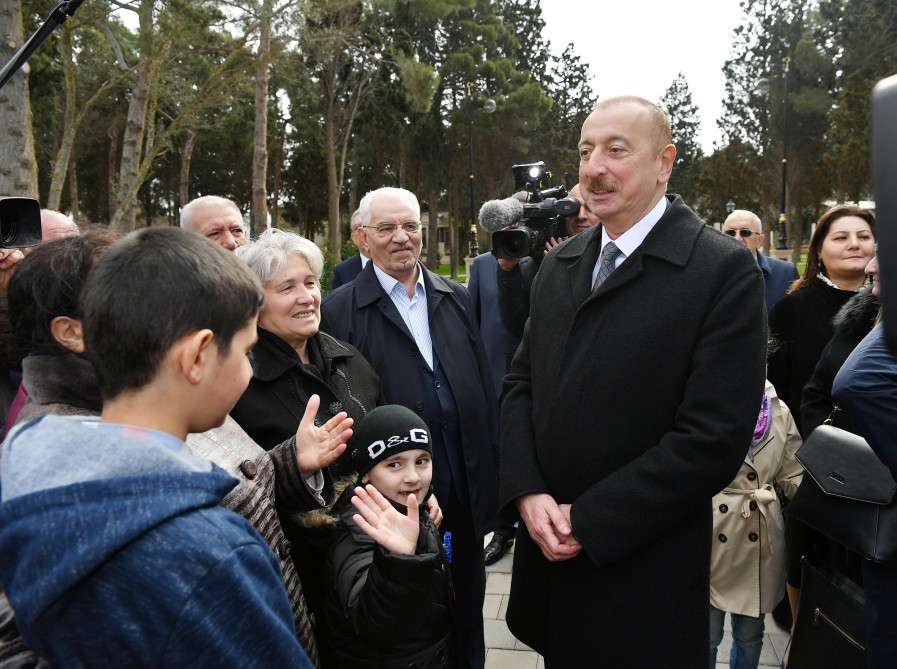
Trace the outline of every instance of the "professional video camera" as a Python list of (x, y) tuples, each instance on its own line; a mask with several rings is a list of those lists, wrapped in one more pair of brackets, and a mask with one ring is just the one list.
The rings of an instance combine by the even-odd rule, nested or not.
[[(493, 234), (493, 254), (500, 258), (522, 258), (529, 255), (538, 263), (544, 258), (545, 245), (552, 236), (556, 239), (566, 235), (565, 217), (574, 215), (580, 210), (580, 202), (567, 196), (567, 190), (564, 186), (548, 187), (548, 181), (553, 175), (547, 170), (544, 161), (535, 163), (515, 165), (511, 168), (515, 181), (515, 187), (518, 191), (525, 190), (527, 194), (527, 203), (523, 204), (515, 198), (487, 201), (482, 207), (479, 214), (480, 225)], [(525, 220), (528, 224), (509, 230), (503, 230), (508, 226)]]
[(18, 248), (34, 246), (40, 243), (42, 239), (40, 215), (40, 206), (37, 200), (21, 197), (0, 196), (0, 248)]

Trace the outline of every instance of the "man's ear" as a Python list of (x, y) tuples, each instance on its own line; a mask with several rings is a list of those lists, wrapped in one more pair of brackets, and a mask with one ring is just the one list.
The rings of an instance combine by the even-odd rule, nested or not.
[(357, 247), (362, 252), (366, 255), (369, 255), (369, 247), (367, 242), (366, 231), (363, 227), (359, 226), (360, 227), (356, 228), (354, 241)]
[(212, 353), (217, 351), (213, 332), (208, 329), (201, 329), (183, 336), (173, 347), (176, 351), (176, 363), (180, 372), (189, 383), (196, 385), (200, 383), (206, 375), (210, 364), (218, 358)]
[(661, 170), (658, 176), (658, 183), (666, 184), (669, 180), (675, 161), (676, 153), (676, 149), (673, 144), (669, 144), (661, 150), (659, 156), (661, 163)]
[(50, 323), (50, 331), (54, 339), (62, 346), (73, 353), (83, 353), (85, 349), (83, 337), (83, 329), (81, 320), (65, 316), (59, 316), (52, 319)]

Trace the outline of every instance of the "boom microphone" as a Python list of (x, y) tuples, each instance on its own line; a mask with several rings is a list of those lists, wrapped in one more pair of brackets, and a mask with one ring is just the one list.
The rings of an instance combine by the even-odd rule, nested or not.
[(479, 225), (489, 233), (493, 233), (520, 221), (524, 216), (524, 205), (517, 199), (512, 197), (501, 200), (491, 200), (484, 203), (479, 212)]

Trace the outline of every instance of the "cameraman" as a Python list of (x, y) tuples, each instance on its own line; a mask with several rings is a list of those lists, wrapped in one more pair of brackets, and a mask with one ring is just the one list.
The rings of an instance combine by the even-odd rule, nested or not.
[[(539, 265), (530, 257), (521, 258), (499, 258), (497, 273), (499, 310), (502, 322), (511, 335), (518, 338), (522, 336), (524, 327), (530, 311), (529, 296), (531, 284)], [(597, 217), (586, 207), (577, 183), (570, 191), (568, 196), (580, 202), (579, 212), (574, 216), (566, 217), (565, 222), (567, 237), (557, 239), (553, 237), (545, 244), (546, 252), (566, 239), (587, 229), (598, 223)]]

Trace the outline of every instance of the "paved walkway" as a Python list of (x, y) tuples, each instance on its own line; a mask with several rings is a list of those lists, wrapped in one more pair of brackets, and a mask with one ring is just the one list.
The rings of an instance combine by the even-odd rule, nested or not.
[[(486, 591), (484, 606), (485, 638), (487, 650), (485, 669), (545, 669), (542, 657), (514, 637), (508, 629), (505, 620), (510, 585), (513, 548), (503, 558), (496, 563), (486, 567), (487, 574)], [(760, 661), (760, 667), (779, 667), (789, 634), (773, 620), (771, 615), (766, 615), (766, 633)], [(716, 665), (718, 669), (727, 669), (731, 642), (731, 635), (727, 616), (725, 636), (720, 646), (718, 657), (727, 661)], [(486, 537), (486, 544), (490, 540), (491, 535)]]

